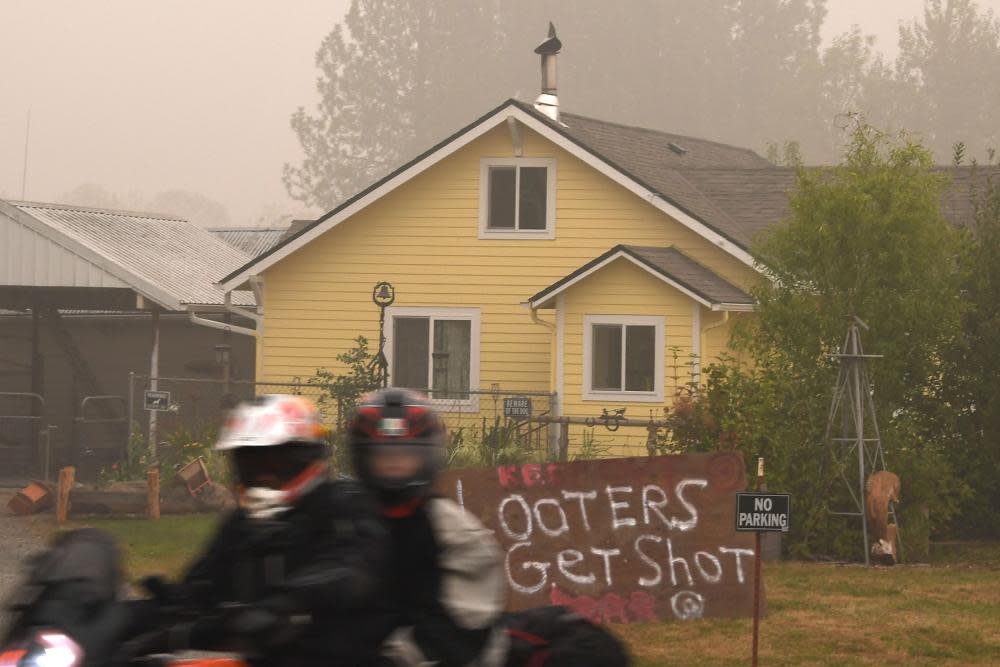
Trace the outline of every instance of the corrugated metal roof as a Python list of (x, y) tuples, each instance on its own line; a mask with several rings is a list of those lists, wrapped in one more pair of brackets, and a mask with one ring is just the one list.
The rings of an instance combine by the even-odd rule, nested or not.
[(267, 251), (277, 243), (287, 231), (288, 227), (280, 228), (213, 228), (207, 230), (229, 245), (238, 249), (251, 257), (255, 257)]
[[(25, 284), (26, 278), (47, 286), (96, 287), (89, 277), (77, 275), (44, 275), (42, 264), (53, 260), (58, 250), (89, 266), (96, 267), (100, 276), (109, 275), (168, 310), (182, 310), (188, 305), (221, 305), (224, 301), (224, 292), (214, 281), (249, 261), (250, 256), (224, 242), (211, 233), (184, 220), (159, 214), (109, 210), (35, 202), (0, 201), (0, 216), (21, 226), (43, 238), (46, 251), (29, 255), (23, 247), (18, 276), (8, 284)], [(253, 296), (248, 293), (233, 292), (233, 304), (253, 306)]]

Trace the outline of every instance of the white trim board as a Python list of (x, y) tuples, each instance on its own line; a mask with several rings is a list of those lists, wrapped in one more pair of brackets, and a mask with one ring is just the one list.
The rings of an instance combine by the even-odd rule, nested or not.
[(701, 375), (701, 358), (702, 354), (701, 345), (701, 305), (697, 303), (692, 303), (692, 376), (696, 386), (700, 383)]
[(626, 174), (568, 138), (535, 116), (521, 109), (511, 100), (492, 114), (372, 190), (275, 251), (248, 264), (232, 277), (219, 283), (226, 290), (238, 289), (250, 276), (260, 274), (268, 268), (400, 186), (511, 118), (528, 127), (649, 203), (667, 215), (750, 267), (756, 269), (753, 257), (745, 250)]
[(565, 302), (565, 295), (560, 295), (557, 299), (556, 324), (556, 391), (558, 404), (559, 408), (557, 416), (561, 416), (564, 411), (565, 399), (565, 364), (564, 359), (565, 337), (566, 322), (565, 311), (566, 307)]

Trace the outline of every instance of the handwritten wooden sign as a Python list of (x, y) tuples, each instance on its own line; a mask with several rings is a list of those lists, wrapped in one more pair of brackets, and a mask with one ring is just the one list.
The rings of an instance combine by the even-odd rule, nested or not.
[(748, 616), (752, 613), (754, 536), (734, 531), (734, 494), (746, 488), (744, 461), (738, 453), (717, 453), (504, 466), (492, 469), (453, 470), (444, 475), (438, 491), (455, 499), (493, 530), (504, 552), (511, 611), (549, 604), (562, 604), (597, 622), (626, 623), (659, 619)]

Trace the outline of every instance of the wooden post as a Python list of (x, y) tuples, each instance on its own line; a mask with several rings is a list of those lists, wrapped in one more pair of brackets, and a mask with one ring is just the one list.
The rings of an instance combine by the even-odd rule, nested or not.
[(160, 480), (159, 469), (155, 467), (147, 471), (148, 494), (147, 509), (149, 518), (157, 521), (160, 517)]
[(75, 467), (64, 467), (59, 471), (57, 494), (57, 506), (56, 515), (58, 524), (66, 523), (70, 506), (70, 493), (75, 482)]
[(657, 439), (658, 425), (654, 422), (651, 419), (647, 427), (647, 438), (646, 445), (648, 456), (653, 457), (657, 455)]
[[(754, 574), (753, 619), (752, 662), (752, 667), (757, 667), (758, 663), (759, 630), (760, 612), (761, 548), (761, 531), (757, 530), (755, 534)], [(756, 491), (761, 492), (764, 480), (764, 459), (759, 456), (756, 485)]]

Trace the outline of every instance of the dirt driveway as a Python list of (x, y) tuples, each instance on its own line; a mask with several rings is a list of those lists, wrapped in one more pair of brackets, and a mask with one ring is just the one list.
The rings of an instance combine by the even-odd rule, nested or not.
[[(0, 601), (5, 602), (14, 585), (19, 581), (23, 561), (26, 556), (43, 548), (45, 543), (46, 530), (51, 522), (49, 516), (29, 517), (20, 517), (13, 514), (7, 509), (7, 504), (15, 489), (0, 488)], [(6, 628), (7, 614), (0, 608), (0, 629)]]

